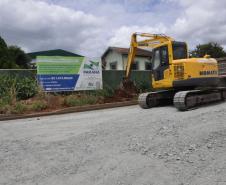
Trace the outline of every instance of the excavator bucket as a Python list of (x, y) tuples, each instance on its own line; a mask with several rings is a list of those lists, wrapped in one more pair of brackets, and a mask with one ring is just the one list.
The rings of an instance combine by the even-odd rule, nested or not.
[(122, 89), (126, 90), (130, 92), (137, 92), (138, 90), (136, 86), (134, 81), (130, 80), (131, 79), (124, 78), (121, 84)]
[(116, 90), (116, 94), (129, 98), (136, 96), (139, 92), (138, 89), (133, 81), (127, 78), (124, 78), (121, 83), (119, 88), (117, 89)]

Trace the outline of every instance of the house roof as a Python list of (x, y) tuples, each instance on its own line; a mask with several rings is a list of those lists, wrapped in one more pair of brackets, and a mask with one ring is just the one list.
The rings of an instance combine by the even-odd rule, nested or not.
[(29, 53), (26, 54), (28, 55), (33, 59), (34, 59), (38, 56), (73, 56), (82, 57), (82, 56), (71, 52), (60, 49), (55, 49), (57, 50), (51, 50), (41, 51)]
[[(129, 48), (112, 47), (109, 47), (104, 53), (102, 56), (102, 58), (106, 56), (107, 55), (109, 51), (113, 51), (117, 52), (121, 54), (128, 55), (129, 51)], [(137, 49), (136, 56), (150, 57), (152, 56), (152, 52), (150, 51), (138, 48)]]

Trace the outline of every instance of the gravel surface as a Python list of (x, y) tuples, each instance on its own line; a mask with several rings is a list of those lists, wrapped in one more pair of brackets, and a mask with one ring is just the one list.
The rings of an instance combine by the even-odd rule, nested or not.
[(38, 118), (0, 122), (0, 185), (34, 185), (137, 185), (226, 185), (226, 103), (220, 103), (185, 112), (178, 112), (175, 108), (170, 106), (164, 107), (159, 107), (147, 110), (140, 109), (138, 106), (133, 106), (88, 112)]

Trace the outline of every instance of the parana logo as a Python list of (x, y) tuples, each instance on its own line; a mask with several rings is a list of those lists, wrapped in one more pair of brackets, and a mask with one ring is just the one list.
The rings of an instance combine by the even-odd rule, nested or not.
[(100, 62), (96, 62), (89, 60), (84, 64), (84, 69), (83, 73), (88, 74), (99, 74), (100, 73), (99, 68)]
[(84, 69), (95, 70), (99, 70), (99, 63), (101, 62), (97, 62), (91, 61), (89, 59), (89, 62), (88, 60), (86, 64), (84, 64)]

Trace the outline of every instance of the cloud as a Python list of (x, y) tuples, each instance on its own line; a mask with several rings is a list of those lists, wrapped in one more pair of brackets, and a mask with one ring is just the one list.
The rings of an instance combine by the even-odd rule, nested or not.
[(150, 26), (141, 26), (143, 27), (137, 26), (124, 26), (120, 28), (116, 31), (115, 32), (113, 37), (109, 39), (108, 45), (112, 46), (125, 47), (129, 47), (130, 41), (130, 40), (132, 33), (138, 32), (151, 33), (165, 33), (166, 31), (166, 27), (162, 24), (157, 25), (152, 27)]
[(187, 41), (191, 48), (198, 44), (211, 41), (220, 43), (221, 45), (226, 46), (226, 0), (198, 0), (124, 0), (31, 0), (0, 0), (0, 35), (10, 44), (15, 44), (20, 46), (28, 51), (34, 51), (59, 48), (64, 49), (93, 57), (101, 55), (108, 46), (119, 46), (128, 47), (130, 42), (130, 35), (134, 32), (164, 33), (178, 40)]
[[(8, 43), (13, 44), (17, 44), (21, 46), (29, 51), (33, 50), (61, 48), (84, 53), (91, 53), (96, 50), (88, 45), (95, 45), (96, 43), (90, 38), (94, 38), (100, 35), (101, 29), (104, 19), (90, 14), (87, 14), (81, 11), (77, 11), (56, 5), (52, 4), (48, 4), (44, 2), (28, 0), (19, 0), (15, 1), (11, 0), (0, 0), (0, 34), (6, 39)], [(86, 45), (83, 45), (85, 41)]]
[(194, 0), (186, 1), (178, 0), (181, 6), (184, 10), (183, 16), (177, 18), (174, 24), (169, 32), (176, 37), (183, 40), (188, 40), (191, 44), (193, 46), (200, 43), (209, 42), (217, 42), (223, 45), (226, 45), (226, 35), (223, 33), (226, 33), (226, 0), (217, 0), (219, 1), (211, 0), (207, 1), (203, 0), (196, 1)]
[[(147, 24), (144, 26), (137, 25), (127, 26), (123, 26), (118, 29), (114, 32), (114, 35), (110, 38), (109, 43), (110, 45), (123, 46), (128, 46), (131, 33), (136, 32), (160, 33), (164, 33), (175, 38), (176, 40), (185, 41), (190, 45), (190, 48), (194, 48), (198, 44), (209, 42), (217, 42), (224, 46), (226, 45), (226, 8), (226, 0), (217, 0), (219, 1), (209, 0), (210, 1), (202, 0), (198, 1), (194, 0), (164, 0), (161, 2), (168, 3), (172, 3), (173, 5), (179, 7), (175, 10), (175, 14), (179, 14), (171, 24), (167, 24), (169, 19), (160, 19), (159, 23), (152, 26)], [(161, 13), (164, 14), (164, 12)]]

